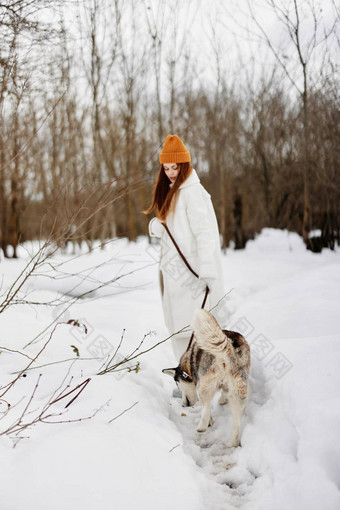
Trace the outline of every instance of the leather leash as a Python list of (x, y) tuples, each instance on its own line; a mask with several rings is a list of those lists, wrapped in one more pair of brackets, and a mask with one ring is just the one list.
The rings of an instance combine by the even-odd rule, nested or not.
[[(195, 272), (180, 249), (178, 245), (165, 222), (161, 222), (166, 231), (174, 245), (178, 253), (189, 270), (195, 277), (199, 279), (199, 275)], [(210, 290), (208, 286), (206, 286), (204, 298), (201, 306), (202, 310), (205, 306), (207, 299)], [(192, 340), (193, 342), (194, 333), (192, 333), (187, 349), (191, 348)]]

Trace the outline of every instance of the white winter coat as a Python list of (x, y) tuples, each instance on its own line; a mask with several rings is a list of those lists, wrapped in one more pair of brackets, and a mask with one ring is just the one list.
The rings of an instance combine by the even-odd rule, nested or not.
[[(150, 236), (161, 238), (160, 268), (162, 273), (164, 286), (163, 299), (163, 307), (165, 322), (170, 334), (175, 333), (190, 324), (195, 309), (200, 308), (205, 294), (205, 283), (201, 280), (215, 278), (214, 284), (208, 298), (205, 308), (209, 310), (217, 304), (225, 294), (223, 284), (220, 241), (217, 221), (210, 196), (200, 183), (197, 173), (194, 169), (187, 179), (178, 189), (175, 209), (167, 215), (166, 223), (179, 247), (191, 266), (201, 279), (197, 279), (189, 270), (183, 262), (170, 238), (158, 219), (154, 218), (149, 225)], [(175, 354), (177, 358), (185, 351), (191, 332), (177, 334), (173, 343)], [(214, 315), (218, 317), (222, 303), (215, 311)]]

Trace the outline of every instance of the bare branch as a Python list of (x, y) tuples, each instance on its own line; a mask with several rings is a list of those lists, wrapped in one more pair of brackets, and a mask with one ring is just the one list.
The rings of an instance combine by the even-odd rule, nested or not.
[(112, 423), (113, 421), (117, 419), (130, 410), (139, 403), (137, 400), (136, 402), (116, 416), (109, 421), (108, 424)]

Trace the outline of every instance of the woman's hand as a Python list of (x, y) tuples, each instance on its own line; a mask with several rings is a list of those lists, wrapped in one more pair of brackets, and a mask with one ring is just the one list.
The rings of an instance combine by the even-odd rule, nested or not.
[(149, 223), (149, 233), (150, 237), (154, 237), (159, 238), (162, 236), (164, 229), (163, 225), (162, 224), (158, 218), (153, 218)]

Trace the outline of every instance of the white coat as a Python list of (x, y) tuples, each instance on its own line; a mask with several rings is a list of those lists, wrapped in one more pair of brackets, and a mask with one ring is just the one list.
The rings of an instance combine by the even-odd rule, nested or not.
[[(220, 241), (217, 221), (210, 196), (200, 183), (197, 173), (194, 169), (187, 179), (179, 188), (174, 209), (168, 214), (166, 223), (177, 244), (191, 266), (201, 279), (198, 279), (190, 272), (179, 255), (169, 236), (157, 218), (153, 218), (149, 225), (150, 236), (161, 238), (160, 268), (163, 278), (164, 290), (162, 299), (165, 323), (170, 334), (176, 333), (190, 324), (194, 311), (202, 305), (206, 286), (203, 280), (208, 279), (214, 282), (206, 303), (205, 308), (209, 310), (218, 304), (225, 294), (223, 282)], [(173, 337), (172, 343), (175, 355), (178, 360), (185, 350), (192, 332), (188, 330)], [(219, 306), (212, 312), (218, 320), (223, 304), (221, 301)]]

